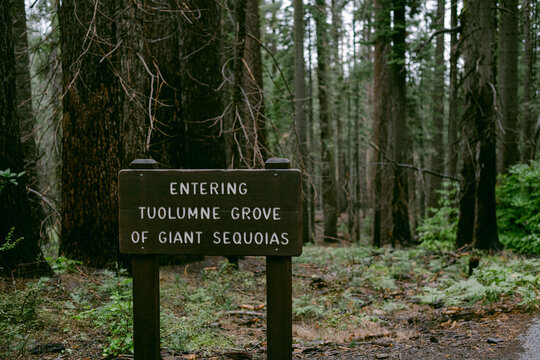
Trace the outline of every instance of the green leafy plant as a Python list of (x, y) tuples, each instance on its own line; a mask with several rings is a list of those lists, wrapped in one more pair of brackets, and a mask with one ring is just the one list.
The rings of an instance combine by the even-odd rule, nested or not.
[(418, 228), (418, 233), (422, 242), (420, 246), (432, 250), (442, 249), (447, 250), (452, 248), (455, 244), (457, 228), (457, 221), (459, 213), (457, 205), (458, 184), (444, 181), (442, 190), (438, 191), (440, 195), (437, 208), (429, 208), (428, 211), (429, 216), (424, 219), (422, 223)]
[(46, 257), (47, 262), (49, 263), (51, 267), (55, 272), (60, 274), (63, 273), (73, 273), (77, 271), (77, 266), (83, 265), (81, 261), (69, 259), (61, 256), (59, 257)]
[(3, 252), (12, 250), (25, 238), (21, 237), (14, 239), (13, 236), (15, 229), (13, 226), (7, 235), (5, 241), (5, 243), (0, 246), (0, 253)]
[(540, 254), (540, 161), (530, 162), (530, 165), (522, 164), (514, 165), (509, 169), (508, 174), (504, 175), (499, 178), (499, 184), (496, 189), (497, 199), (497, 209), (498, 223), (501, 240), (505, 247), (519, 253), (536, 254)]
[(117, 278), (115, 281), (116, 286), (114, 291), (110, 294), (108, 302), (94, 309), (89, 309), (74, 316), (76, 319), (89, 320), (96, 329), (101, 329), (106, 332), (107, 343), (103, 350), (103, 356), (112, 356), (129, 353), (133, 353), (133, 313), (132, 290), (131, 291), (132, 280), (127, 278)]
[(0, 170), (0, 192), (3, 190), (6, 184), (10, 183), (14, 185), (18, 185), (17, 179), (23, 176), (25, 173), (24, 171), (19, 173), (12, 173), (10, 169), (5, 169), (7, 170)]
[(42, 291), (47, 288), (48, 278), (42, 278), (36, 282), (27, 283), (24, 289), (18, 289), (13, 291), (0, 294), (0, 332), (2, 335), (0, 338), (0, 354), (5, 353), (16, 358), (20, 358), (15, 354), (21, 354), (25, 349), (27, 343), (30, 330), (38, 328), (40, 324), (38, 313), (40, 305), (43, 301)]
[[(6, 170), (0, 170), (0, 194), (5, 186), (5, 185), (9, 183), (14, 185), (18, 185), (17, 179), (24, 175), (25, 171), (18, 173), (12, 173), (9, 168)], [(24, 239), (23, 237), (15, 238), (13, 236), (15, 229), (16, 228), (12, 227), (6, 237), (4, 242), (0, 247), (0, 253), (5, 252), (12, 250)], [(3, 270), (2, 266), (0, 266), (0, 270)]]

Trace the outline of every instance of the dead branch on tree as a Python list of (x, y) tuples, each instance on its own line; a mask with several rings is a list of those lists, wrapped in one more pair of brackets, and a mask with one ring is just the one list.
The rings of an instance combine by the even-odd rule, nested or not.
[(456, 177), (438, 172), (426, 168), (422, 168), (411, 164), (398, 163), (392, 159), (388, 158), (384, 151), (383, 151), (376, 145), (372, 142), (370, 142), (370, 146), (378, 152), (382, 154), (384, 158), (388, 162), (378, 162), (375, 164), (387, 165), (391, 165), (397, 167), (411, 169), (419, 172), (423, 176), (424, 173), (450, 180), (455, 181), (460, 181), (460, 179)]

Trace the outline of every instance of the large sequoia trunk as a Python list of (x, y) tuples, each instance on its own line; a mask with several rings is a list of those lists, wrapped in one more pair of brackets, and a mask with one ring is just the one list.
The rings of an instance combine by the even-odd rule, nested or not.
[(214, 0), (198, 1), (184, 1), (189, 10), (185, 15), (187, 19), (182, 20), (180, 45), (182, 96), (182, 118), (184, 122), (185, 141), (184, 166), (191, 169), (204, 168), (226, 168), (225, 145), (222, 120), (223, 104), (219, 89), (222, 80), (221, 75), (221, 61), (218, 49), (219, 31), (220, 13), (218, 4)]
[(118, 232), (117, 174), (120, 166), (119, 148), (121, 107), (119, 83), (110, 65), (115, 63), (113, 48), (116, 44), (113, 8), (114, 2), (106, 2), (63, 0), (59, 8), (58, 15), (59, 20), (64, 94), (62, 128), (63, 133), (62, 150), (62, 235), (59, 253), (67, 257), (83, 261), (86, 265), (102, 267), (117, 260)]
[[(0, 273), (12, 275), (16, 273), (25, 276), (39, 275), (51, 271), (48, 265), (44, 260), (39, 245), (39, 220), (31, 210), (31, 206), (26, 189), (26, 176), (18, 177), (18, 185), (5, 183), (0, 179), (0, 209)], [(12, 173), (19, 173), (23, 171), (24, 167), (23, 155), (19, 125), (16, 109), (17, 98), (15, 82), (16, 76), (14, 50), (12, 32), (12, 19), (10, 13), (10, 1), (1, 1), (0, 6), (0, 78), (2, 82), (0, 89), (0, 170), (10, 169)], [(7, 235), (11, 232), (11, 236)]]
[(460, 217), (458, 225), (457, 246), (468, 244), (481, 249), (496, 249), (500, 247), (497, 231), (495, 192), (496, 170), (496, 139), (494, 99), (495, 95), (492, 85), (495, 80), (494, 48), (495, 32), (495, 1), (471, 1), (464, 3), (464, 38), (465, 82), (465, 109), (462, 120), (465, 144), (464, 148), (460, 205)]
[(145, 40), (144, 57), (146, 66), (143, 70), (148, 73), (145, 92), (147, 115), (150, 120), (147, 128), (146, 141), (151, 157), (157, 161), (162, 168), (182, 168), (185, 162), (184, 139), (184, 128), (181, 118), (181, 80), (179, 62), (179, 39), (181, 35), (179, 20), (183, 16), (175, 0), (149, 0), (145, 2), (143, 24)]

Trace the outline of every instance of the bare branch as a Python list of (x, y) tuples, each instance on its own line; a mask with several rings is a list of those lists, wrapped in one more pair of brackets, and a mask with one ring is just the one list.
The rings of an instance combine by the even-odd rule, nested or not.
[(445, 33), (457, 32), (461, 31), (462, 27), (463, 26), (457, 26), (452, 28), (446, 29), (448, 28), (438, 30), (431, 34), (427, 40), (422, 44), (415, 49), (412, 51), (416, 53), (421, 53), (425, 48), (433, 39), (435, 37), (438, 35)]
[(61, 215), (60, 213), (56, 207), (51, 201), (51, 200), (47, 198), (47, 197), (36, 190), (33, 189), (27, 186), (26, 188), (28, 192), (32, 193), (36, 195), (43, 201), (60, 217)]
[(460, 179), (456, 177), (445, 174), (440, 173), (429, 169), (423, 168), (410, 164), (397, 163), (396, 161), (387, 157), (384, 151), (383, 151), (376, 145), (372, 142), (370, 142), (370, 146), (377, 151), (380, 152), (387, 161), (388, 162), (378, 162), (375, 164), (387, 165), (391, 165), (397, 167), (411, 169), (418, 171), (422, 175), (425, 173), (435, 176), (455, 181), (460, 181)]

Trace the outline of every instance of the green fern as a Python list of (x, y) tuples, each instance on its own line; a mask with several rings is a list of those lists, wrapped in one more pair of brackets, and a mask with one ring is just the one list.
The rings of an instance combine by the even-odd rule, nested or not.
[(453, 306), (472, 305), (478, 302), (489, 303), (495, 302), (507, 297), (519, 296), (521, 300), (518, 304), (529, 308), (537, 304), (537, 297), (540, 287), (540, 260), (536, 259), (525, 260), (527, 259), (512, 260), (507, 263), (498, 262), (496, 257), (484, 259), (491, 265), (478, 268), (470, 278), (456, 280), (449, 278), (443, 278), (433, 287), (425, 287), (422, 294), (416, 297), (424, 304), (441, 304), (445, 306)]

